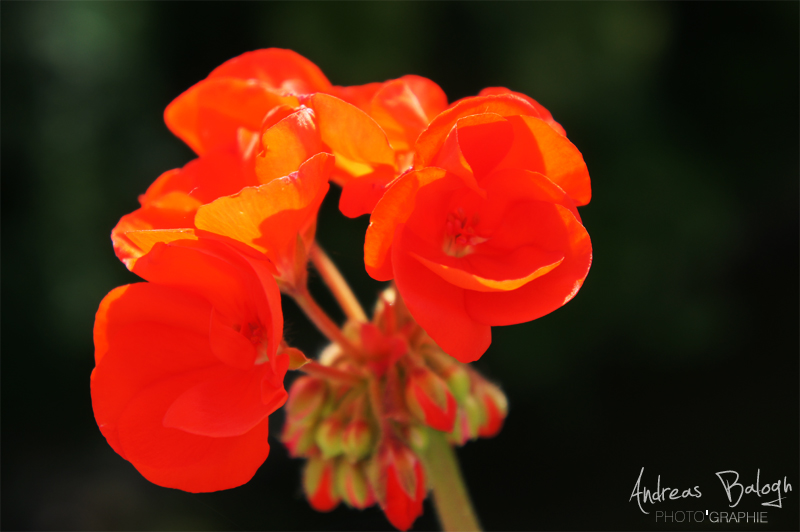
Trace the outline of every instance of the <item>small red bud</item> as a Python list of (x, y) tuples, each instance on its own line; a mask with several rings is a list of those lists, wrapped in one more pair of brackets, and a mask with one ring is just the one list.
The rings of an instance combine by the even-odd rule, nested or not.
[(459, 404), (463, 404), (470, 392), (471, 384), (469, 374), (465, 368), (458, 364), (454, 364), (444, 369), (441, 375), (447, 383), (456, 400)]
[(363, 419), (358, 418), (351, 421), (345, 428), (342, 443), (342, 447), (344, 452), (351, 461), (357, 461), (369, 455), (372, 449), (373, 440), (373, 436), (371, 428), (368, 422)]
[(324, 458), (331, 458), (343, 453), (343, 448), (342, 443), (343, 429), (341, 421), (335, 418), (328, 418), (322, 422), (316, 430), (315, 441), (317, 445), (320, 449)]
[(291, 387), (288, 400), (286, 406), (288, 417), (294, 420), (301, 420), (318, 413), (327, 398), (327, 387), (324, 381), (313, 377), (304, 376), (295, 380)]
[(341, 460), (337, 468), (336, 483), (337, 490), (341, 497), (349, 506), (360, 509), (367, 508), (375, 503), (375, 498), (370, 487), (365, 474), (361, 466), (351, 463), (346, 460)]
[(470, 395), (465, 398), (463, 405), (463, 414), (464, 423), (463, 427), (469, 439), (474, 439), (478, 437), (480, 428), (485, 422), (485, 415), (479, 403), (474, 397)]
[(430, 370), (421, 365), (410, 370), (407, 381), (405, 392), (406, 402), (412, 413), (429, 426), (439, 431), (450, 432), (453, 428), (457, 407), (456, 402), (446, 383), (440, 377)]
[[(398, 461), (388, 464), (386, 471), (386, 499), (383, 508), (387, 518), (393, 526), (402, 531), (407, 531), (422, 513), (424, 500), (426, 492), (424, 471), (419, 460), (414, 460), (414, 464)], [(408, 478), (410, 474), (414, 478), (413, 490), (409, 490), (408, 481), (404, 482), (404, 477)]]
[(504, 422), (508, 409), (507, 399), (501, 390), (495, 386), (488, 383), (479, 390), (478, 399), (481, 402), (485, 412), (485, 421), (479, 429), (479, 435), (483, 437), (492, 437), (498, 434)]
[(307, 499), (312, 507), (317, 511), (326, 512), (333, 510), (338, 504), (340, 500), (334, 485), (334, 462), (320, 458), (311, 458), (307, 462), (303, 472), (303, 488)]
[(315, 435), (313, 419), (302, 420), (297, 422), (287, 419), (281, 436), (281, 440), (287, 448), (291, 456), (298, 457), (307, 455), (315, 445)]

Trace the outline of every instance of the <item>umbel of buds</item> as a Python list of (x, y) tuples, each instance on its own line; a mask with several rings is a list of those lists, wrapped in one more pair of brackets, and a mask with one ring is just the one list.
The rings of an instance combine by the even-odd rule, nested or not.
[(303, 474), (303, 489), (311, 506), (320, 511), (331, 511), (342, 501), (350, 507), (362, 509), (378, 503), (391, 523), (400, 530), (407, 530), (422, 512), (422, 504), (427, 492), (424, 463), (431, 430), (443, 433), (450, 444), (462, 445), (479, 437), (492, 437), (499, 432), (507, 413), (507, 401), (503, 392), (473, 369), (444, 353), (413, 320), (392, 286), (381, 294), (371, 323), (347, 325), (344, 332), (358, 350), (346, 352), (337, 344), (331, 344), (322, 354), (318, 363), (331, 372), (320, 371), (297, 378), (290, 388), (282, 439), (292, 456), (307, 459)]

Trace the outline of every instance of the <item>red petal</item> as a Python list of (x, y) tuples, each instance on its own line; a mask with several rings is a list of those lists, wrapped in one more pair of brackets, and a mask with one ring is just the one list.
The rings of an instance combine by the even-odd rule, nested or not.
[(266, 419), (241, 436), (216, 438), (190, 434), (179, 429), (165, 427), (163, 423), (164, 414), (168, 408), (184, 391), (216, 371), (184, 375), (159, 382), (138, 394), (130, 403), (119, 420), (118, 427), (119, 441), (125, 456), (148, 480), (162, 486), (180, 489), (191, 492), (206, 492), (234, 488), (250, 480), (269, 453), (268, 434), (268, 423)]
[(513, 130), (511, 124), (500, 115), (493, 113), (483, 113), (462, 118), (457, 121), (456, 126), (459, 146), (476, 179), (479, 180), (493, 170), (496, 165), (505, 157), (511, 146), (513, 138)]
[(395, 177), (393, 168), (382, 165), (379, 169), (367, 175), (352, 179), (343, 185), (339, 203), (340, 211), (347, 217), (354, 218), (366, 214), (371, 214), (376, 205), (383, 195), (388, 185)]
[(533, 320), (549, 313), (565, 304), (578, 292), (588, 272), (592, 258), (591, 243), (587, 232), (569, 210), (559, 205), (554, 205), (563, 222), (566, 242), (564, 246), (565, 259), (561, 265), (548, 274), (535, 279), (517, 290), (493, 293), (468, 291), (465, 299), (467, 312), (475, 320), (492, 325), (509, 325)]
[(269, 88), (299, 94), (305, 94), (320, 91), (326, 91), (331, 88), (331, 84), (319, 68), (311, 61), (291, 50), (270, 48), (245, 53), (222, 64), (209, 74), (208, 79), (229, 77), (243, 79), (254, 79), (266, 84)]
[(491, 330), (489, 326), (476, 321), (467, 312), (464, 306), (465, 290), (445, 281), (425, 267), (409, 253), (413, 251), (405, 242), (404, 225), (399, 225), (396, 231), (392, 253), (392, 262), (397, 286), (411, 314), (419, 324), (443, 350), (460, 361), (467, 363), (478, 359), (488, 348), (491, 342)]
[(430, 168), (419, 171), (414, 171), (402, 176), (389, 187), (375, 207), (370, 218), (370, 224), (366, 233), (364, 249), (366, 269), (370, 276), (379, 281), (391, 280), (393, 276), (391, 262), (389, 257), (397, 225), (405, 222), (414, 210), (415, 196), (420, 187), (444, 178), (446, 173), (438, 168)]
[(233, 251), (216, 242), (184, 240), (169, 244), (157, 244), (151, 252), (137, 261), (133, 272), (151, 282), (180, 289), (199, 295), (214, 305), (215, 309), (233, 322), (242, 323), (254, 323), (258, 321), (258, 313), (255, 299), (263, 296), (263, 289), (250, 268), (235, 260)]
[(196, 384), (182, 393), (169, 407), (162, 420), (165, 427), (179, 429), (192, 434), (217, 438), (237, 436), (247, 433), (260, 423), (285, 402), (287, 395), (282, 388), (269, 404), (262, 403), (262, 385), (268, 366), (260, 365), (245, 371), (228, 367), (219, 367), (211, 377)]
[[(216, 310), (212, 309), (209, 331), (209, 341), (212, 352), (223, 362), (228, 365), (241, 370), (248, 370), (253, 367), (256, 357), (256, 349), (251, 340), (232, 328), (230, 321), (219, 314)], [(243, 325), (239, 323), (235, 325)]]
[(191, 331), (195, 334), (205, 334), (208, 329), (208, 321), (211, 311), (210, 304), (197, 296), (171, 288), (143, 283), (137, 283), (114, 288), (102, 301), (96, 314), (94, 327), (95, 361), (98, 365), (109, 348), (109, 338), (113, 339), (116, 333), (133, 323), (140, 322), (154, 322)]

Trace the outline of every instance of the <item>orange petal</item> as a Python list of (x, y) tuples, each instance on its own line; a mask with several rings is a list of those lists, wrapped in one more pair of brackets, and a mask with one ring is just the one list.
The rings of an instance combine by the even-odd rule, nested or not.
[(379, 281), (391, 280), (393, 276), (391, 262), (388, 260), (397, 225), (406, 221), (414, 209), (414, 199), (419, 188), (439, 179), (445, 178), (446, 173), (443, 169), (431, 167), (418, 171), (413, 171), (399, 178), (388, 188), (373, 210), (366, 234), (364, 248), (366, 269), (370, 276)]
[(329, 146), (337, 157), (342, 156), (352, 161), (373, 165), (381, 164), (395, 166), (395, 152), (390, 146), (386, 135), (377, 123), (368, 115), (356, 107), (330, 95), (318, 93), (307, 99), (305, 104), (314, 109), (318, 126), (323, 142)]
[(346, 102), (351, 104), (368, 113), (371, 113), (372, 99), (375, 94), (384, 84), (380, 82), (375, 82), (356, 86), (335, 86), (326, 92)]
[[(316, 209), (329, 188), (327, 180), (333, 166), (332, 156), (321, 152), (304, 163), (297, 173), (271, 181), (257, 187), (247, 187), (235, 195), (220, 198), (199, 208), (194, 222), (198, 229), (231, 238), (252, 247), (260, 252), (273, 254), (282, 252), (286, 246), (295, 241), (298, 233), (309, 218), (316, 214)], [(280, 221), (282, 226), (274, 228), (265, 226), (269, 219), (280, 214), (285, 214)]]
[(125, 262), (128, 268), (132, 270), (137, 259), (143, 255), (147, 254), (155, 244), (160, 242), (167, 243), (173, 242), (179, 240), (198, 240), (192, 228), (181, 228), (179, 229), (158, 229), (127, 231), (124, 235), (136, 248), (136, 253)]
[(265, 184), (277, 178), (284, 177), (298, 170), (301, 164), (314, 155), (322, 151), (320, 135), (314, 120), (314, 112), (307, 108), (301, 108), (263, 131), (262, 138), (263, 152), (256, 157), (256, 172), (260, 183)]
[(544, 174), (563, 189), (575, 202), (579, 206), (588, 204), (591, 198), (591, 188), (589, 174), (581, 153), (570, 141), (556, 132), (543, 121), (534, 117), (525, 116), (521, 117), (535, 138), (544, 163)]
[(419, 76), (408, 75), (385, 83), (373, 96), (369, 113), (385, 131), (392, 147), (396, 150), (410, 150), (419, 135), (428, 125), (432, 119), (447, 107), (447, 97), (438, 85), (432, 81)]
[(539, 113), (539, 117), (546, 122), (556, 131), (561, 135), (566, 136), (566, 133), (563, 127), (553, 119), (552, 114), (542, 105), (537, 101), (530, 97), (522, 93), (512, 91), (504, 87), (489, 87), (479, 91), (479, 96), (493, 95), (510, 94), (522, 98), (533, 106)]
[(513, 95), (497, 95), (466, 98), (458, 102), (435, 117), (427, 129), (421, 133), (415, 144), (415, 166), (429, 166), (431, 162), (443, 145), (448, 134), (459, 119), (466, 116), (488, 113), (494, 113), (504, 117), (519, 115), (539, 116), (537, 110), (526, 101)]
[(297, 98), (280, 95), (257, 81), (226, 78), (203, 80), (176, 98), (165, 110), (164, 118), (168, 128), (194, 150), (197, 154), (201, 155), (217, 147), (233, 144), (237, 141), (237, 130), (242, 127), (252, 131), (258, 131), (265, 116), (272, 108), (282, 104), (294, 106), (298, 105)]
[(222, 64), (210, 73), (208, 79), (222, 78), (254, 79), (266, 84), (269, 88), (298, 94), (306, 94), (321, 91), (326, 91), (331, 88), (331, 84), (322, 72), (314, 63), (292, 50), (270, 48), (245, 53)]

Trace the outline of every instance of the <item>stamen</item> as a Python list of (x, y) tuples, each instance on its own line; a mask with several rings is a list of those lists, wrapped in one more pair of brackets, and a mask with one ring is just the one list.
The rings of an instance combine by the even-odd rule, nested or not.
[(480, 218), (477, 212), (468, 218), (462, 206), (458, 208), (454, 211), (449, 213), (445, 222), (445, 235), (442, 249), (447, 254), (459, 258), (469, 254), (473, 252), (476, 245), (486, 242), (488, 238), (477, 234), (475, 227), (479, 224)]

